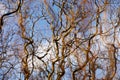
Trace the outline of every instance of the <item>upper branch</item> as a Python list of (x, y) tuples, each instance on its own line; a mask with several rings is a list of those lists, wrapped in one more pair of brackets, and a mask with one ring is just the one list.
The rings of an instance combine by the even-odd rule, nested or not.
[(2, 27), (4, 23), (4, 17), (7, 16), (8, 16), (19, 11), (20, 7), (21, 9), (22, 2), (23, 1), (19, 0), (19, 3), (17, 9), (11, 12), (9, 12), (5, 14), (2, 15), (0, 19), (0, 33), (2, 31)]

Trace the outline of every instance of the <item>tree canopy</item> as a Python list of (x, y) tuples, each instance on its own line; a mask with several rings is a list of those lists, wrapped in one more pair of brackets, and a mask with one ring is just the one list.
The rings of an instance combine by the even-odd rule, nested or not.
[(0, 79), (3, 80), (119, 80), (120, 78), (119, 70), (120, 64), (120, 37), (120, 4), (119, 0), (0, 0), (0, 58)]

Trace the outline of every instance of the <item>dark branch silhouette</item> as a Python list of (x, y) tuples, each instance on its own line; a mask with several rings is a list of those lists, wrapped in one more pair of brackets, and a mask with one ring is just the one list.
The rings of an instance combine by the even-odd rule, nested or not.
[(17, 12), (18, 12), (21, 7), (22, 3), (21, 0), (19, 0), (19, 3), (17, 9), (11, 12), (9, 12), (5, 14), (2, 15), (0, 19), (0, 33), (2, 31), (2, 27), (4, 23), (4, 17), (7, 16), (8, 16)]

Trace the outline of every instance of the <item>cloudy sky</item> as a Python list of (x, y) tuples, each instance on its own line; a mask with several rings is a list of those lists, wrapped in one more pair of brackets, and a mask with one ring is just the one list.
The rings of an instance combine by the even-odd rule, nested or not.
[(5, 8), (4, 4), (0, 3), (0, 16), (5, 13)]

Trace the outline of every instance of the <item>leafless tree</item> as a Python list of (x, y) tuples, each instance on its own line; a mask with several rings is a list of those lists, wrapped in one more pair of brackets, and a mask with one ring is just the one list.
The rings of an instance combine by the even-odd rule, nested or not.
[(3, 80), (61, 80), (119, 80), (120, 77), (119, 72), (120, 67), (119, 60), (120, 55), (119, 53), (120, 43), (119, 39), (120, 13), (120, 5), (119, 0), (0, 0), (0, 4), (4, 5), (5, 12), (0, 15), (0, 79)]

